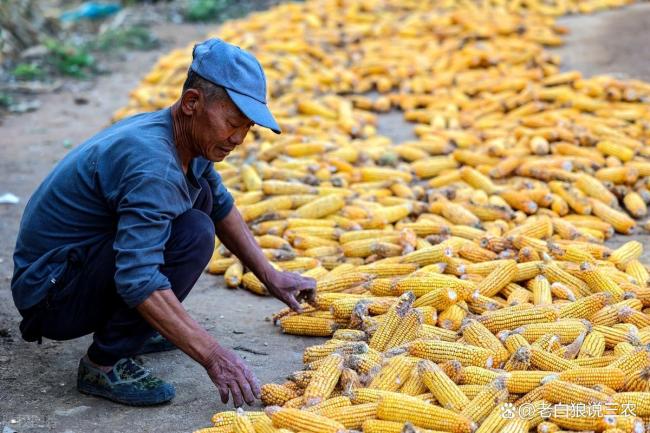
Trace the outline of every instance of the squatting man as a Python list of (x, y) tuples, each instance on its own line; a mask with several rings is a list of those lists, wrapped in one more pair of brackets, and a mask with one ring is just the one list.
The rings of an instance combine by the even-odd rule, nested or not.
[(93, 333), (93, 341), (78, 366), (78, 391), (126, 404), (142, 406), (163, 403), (175, 397), (175, 387), (154, 376), (132, 357), (177, 347), (203, 366), (216, 386), (224, 404), (231, 396), (236, 407), (259, 398), (260, 386), (252, 370), (232, 351), (223, 347), (187, 313), (181, 304), (196, 282), (213, 253), (215, 236), (253, 272), (274, 296), (298, 312), (301, 300), (314, 301), (316, 281), (294, 273), (277, 271), (270, 265), (242, 218), (212, 163), (223, 160), (245, 137), (254, 123), (280, 133), (278, 124), (267, 107), (265, 74), (259, 62), (248, 52), (217, 39), (210, 39), (194, 47), (193, 58), (180, 98), (171, 107), (155, 112), (139, 114), (114, 124), (80, 145), (59, 162), (30, 198), (22, 218), (14, 256), (13, 299), (21, 315), (20, 331), (26, 341), (67, 340)]

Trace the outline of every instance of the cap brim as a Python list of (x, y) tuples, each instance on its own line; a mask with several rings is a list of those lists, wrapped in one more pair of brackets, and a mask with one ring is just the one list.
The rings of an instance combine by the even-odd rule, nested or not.
[(267, 106), (267, 105), (255, 99), (237, 92), (230, 89), (226, 88), (228, 94), (236, 106), (254, 123), (269, 129), (278, 134), (280, 134), (281, 130), (279, 126)]

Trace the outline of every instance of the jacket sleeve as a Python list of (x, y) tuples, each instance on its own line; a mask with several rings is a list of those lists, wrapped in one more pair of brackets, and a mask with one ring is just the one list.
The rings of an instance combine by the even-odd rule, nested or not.
[(224, 218), (231, 210), (234, 204), (234, 199), (222, 182), (221, 177), (216, 171), (212, 163), (210, 163), (207, 167), (203, 174), (203, 176), (207, 181), (212, 191), (213, 197), (213, 208), (210, 217), (216, 223)]
[(115, 282), (118, 293), (129, 307), (135, 307), (146, 299), (154, 290), (171, 288), (169, 281), (160, 271), (160, 267), (164, 262), (164, 251), (165, 245), (170, 236), (172, 220), (184, 211), (185, 202), (189, 201), (186, 192), (170, 181), (149, 173), (134, 176), (125, 185), (116, 207), (117, 217), (117, 231), (113, 247), (116, 253), (116, 265)]

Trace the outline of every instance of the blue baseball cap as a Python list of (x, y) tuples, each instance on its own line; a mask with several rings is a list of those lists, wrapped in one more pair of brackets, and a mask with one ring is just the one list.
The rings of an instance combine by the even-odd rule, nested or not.
[(193, 50), (193, 60), (190, 68), (201, 77), (224, 88), (235, 105), (254, 123), (270, 129), (278, 134), (282, 131), (268, 108), (266, 100), (266, 80), (262, 66), (253, 55), (242, 49), (217, 38), (213, 38), (196, 45)]

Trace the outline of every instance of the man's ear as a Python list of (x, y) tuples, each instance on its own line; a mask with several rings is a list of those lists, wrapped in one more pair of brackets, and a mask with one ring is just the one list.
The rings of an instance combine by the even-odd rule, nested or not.
[(185, 115), (190, 116), (194, 114), (196, 110), (200, 100), (200, 92), (195, 89), (187, 89), (183, 94), (181, 98), (181, 109)]

